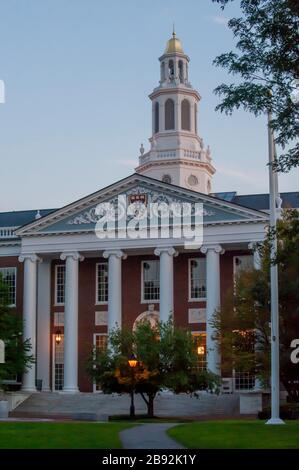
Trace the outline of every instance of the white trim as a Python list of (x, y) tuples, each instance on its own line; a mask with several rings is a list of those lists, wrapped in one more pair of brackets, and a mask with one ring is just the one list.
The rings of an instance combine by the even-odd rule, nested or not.
[(107, 265), (107, 270), (108, 268), (108, 261), (102, 261), (104, 262), (100, 262), (96, 263), (95, 272), (95, 305), (108, 305), (108, 298), (107, 301), (98, 301), (98, 266), (101, 265)]
[[(65, 304), (65, 302), (57, 302), (57, 273), (58, 267), (65, 267), (65, 264), (56, 264), (55, 266), (54, 283), (54, 306), (64, 306)], [(65, 290), (65, 287), (64, 288)]]
[(155, 303), (159, 304), (160, 302), (160, 278), (159, 281), (159, 299), (152, 300), (154, 299), (149, 300), (145, 300), (144, 297), (144, 283), (143, 268), (143, 264), (147, 262), (152, 261), (159, 262), (159, 259), (151, 259), (147, 260), (142, 260), (141, 263), (141, 298), (140, 303), (143, 304), (155, 304)]
[[(95, 349), (96, 345), (96, 337), (99, 336), (104, 336), (108, 337), (108, 333), (94, 333), (93, 336), (93, 346)], [(96, 390), (96, 384), (94, 380), (93, 382), (93, 393), (102, 393), (102, 391), (100, 390)]]
[(188, 302), (206, 302), (207, 297), (193, 298), (191, 296), (191, 261), (197, 260), (200, 259), (204, 259), (206, 264), (206, 259), (207, 258), (198, 256), (199, 257), (189, 258), (188, 261)]
[(12, 308), (15, 308), (17, 303), (17, 267), (15, 266), (1, 266), (0, 269), (0, 274), (2, 270), (9, 269), (14, 270), (15, 286), (15, 299), (14, 297), (15, 302), (12, 304), (7, 305)]

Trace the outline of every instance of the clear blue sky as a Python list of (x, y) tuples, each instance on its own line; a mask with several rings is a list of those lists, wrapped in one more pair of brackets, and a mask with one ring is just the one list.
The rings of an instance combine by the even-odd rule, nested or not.
[[(214, 111), (218, 98), (213, 95), (213, 89), (223, 81), (229, 80), (224, 71), (213, 66), (212, 61), (216, 55), (234, 47), (233, 38), (225, 23), (225, 17), (238, 15), (238, 1), (234, 2), (224, 12), (209, 0), (0, 0), (0, 77), (6, 84), (6, 104), (0, 104), (0, 211), (62, 206), (130, 174), (137, 163), (138, 150), (142, 141), (147, 149), (151, 130), (151, 108), (148, 95), (158, 83), (159, 75), (158, 57), (162, 54), (174, 20), (178, 37), (182, 40), (185, 51), (191, 57), (190, 80), (202, 97), (199, 113), (199, 132), (206, 144), (210, 144), (217, 173), (214, 179), (214, 191), (237, 190), (240, 194), (266, 192), (268, 187), (266, 162), (267, 158), (266, 121), (240, 111), (229, 118)], [(298, 190), (299, 170), (279, 178), (281, 191)]]

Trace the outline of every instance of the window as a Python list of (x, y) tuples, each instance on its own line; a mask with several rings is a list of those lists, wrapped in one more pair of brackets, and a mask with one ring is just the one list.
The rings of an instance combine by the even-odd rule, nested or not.
[(205, 258), (198, 258), (194, 259), (190, 259), (189, 262), (189, 300), (194, 301), (192, 300), (197, 300), (206, 298), (206, 262)]
[(174, 130), (175, 126), (174, 115), (174, 101), (171, 99), (167, 99), (165, 103), (165, 130)]
[(190, 131), (191, 130), (190, 115), (190, 102), (186, 99), (184, 99), (181, 104), (181, 126), (182, 130), (186, 130)]
[(235, 390), (241, 391), (245, 391), (252, 390), (255, 386), (255, 375), (250, 373), (251, 372), (244, 372), (234, 371)]
[(168, 64), (169, 74), (169, 78), (171, 81), (174, 77), (174, 63), (172, 59), (170, 60), (169, 60)]
[(207, 361), (206, 348), (206, 333), (204, 332), (192, 332), (192, 337), (193, 335), (196, 350), (197, 358), (197, 370), (202, 371), (206, 370)]
[(96, 290), (96, 302), (97, 304), (102, 303), (107, 303), (108, 301), (108, 263), (104, 262), (106, 263), (98, 263), (96, 267), (96, 277), (97, 281)]
[(146, 302), (149, 301), (159, 301), (160, 296), (159, 267), (159, 260), (153, 260), (149, 261), (142, 261), (142, 284), (143, 282), (142, 289), (142, 300)]
[(162, 82), (165, 81), (165, 64), (163, 61), (161, 64), (161, 80)]
[(243, 255), (239, 256), (235, 256), (234, 259), (234, 280), (236, 280), (236, 279), (241, 272), (245, 271), (252, 270), (254, 266), (253, 263), (253, 255)]
[(184, 81), (183, 63), (181, 60), (180, 60), (178, 64), (179, 71), (179, 75), (180, 83), (183, 83)]
[(197, 103), (195, 103), (194, 106), (194, 121), (195, 129), (195, 133), (197, 133)]
[(157, 101), (155, 104), (155, 133), (158, 133), (159, 131), (159, 104)]
[(63, 305), (65, 301), (65, 265), (56, 265), (55, 268), (55, 304), (58, 305)]
[(17, 268), (15, 267), (8, 267), (4, 268), (0, 268), (0, 275), (2, 276), (3, 282), (7, 285), (8, 289), (8, 301), (10, 306), (15, 306), (16, 304), (16, 282)]
[(56, 334), (54, 334), (53, 337), (53, 360), (54, 364), (53, 373), (53, 387), (55, 391), (59, 391), (63, 390), (64, 382), (64, 336), (62, 333), (61, 337), (61, 341), (58, 345), (55, 340)]
[[(107, 349), (108, 341), (108, 335), (104, 333), (97, 333), (99, 334), (94, 334), (94, 345), (98, 350), (103, 351)], [(100, 392), (101, 390), (100, 384), (94, 382), (93, 387), (93, 391), (96, 392)]]
[(103, 351), (105, 351), (107, 348), (108, 339), (108, 335), (104, 333), (105, 334), (95, 334), (95, 346), (98, 350)]

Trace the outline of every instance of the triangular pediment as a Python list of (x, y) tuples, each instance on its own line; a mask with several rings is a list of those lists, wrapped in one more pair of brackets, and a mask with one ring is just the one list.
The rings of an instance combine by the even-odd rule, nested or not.
[(47, 234), (89, 232), (94, 231), (96, 224), (101, 216), (101, 210), (99, 211), (99, 205), (108, 203), (116, 207), (120, 195), (129, 204), (136, 201), (147, 204), (174, 203), (203, 203), (203, 224), (226, 224), (256, 221), (267, 221), (267, 214), (244, 207), (210, 196), (169, 184), (138, 174), (134, 174), (128, 177), (79, 200), (21, 228), (16, 232), (18, 236)]

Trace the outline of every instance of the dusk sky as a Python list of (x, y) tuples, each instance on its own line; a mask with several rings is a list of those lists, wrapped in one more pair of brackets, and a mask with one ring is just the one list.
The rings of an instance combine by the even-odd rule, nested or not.
[[(241, 194), (268, 192), (266, 116), (258, 118), (239, 110), (230, 117), (214, 112), (219, 99), (213, 94), (213, 89), (222, 82), (231, 82), (237, 79), (227, 76), (226, 72), (213, 66), (212, 61), (220, 53), (234, 48), (233, 36), (226, 24), (226, 19), (239, 14), (237, 1), (223, 10), (209, 0), (0, 0), (0, 80), (4, 80), (6, 91), (6, 102), (0, 105), (0, 211), (59, 207), (78, 199), (131, 174), (138, 162), (139, 148), (142, 141), (147, 151), (149, 147), (148, 139), (151, 135), (151, 105), (148, 95), (159, 82), (159, 57), (163, 52), (175, 21), (176, 32), (190, 58), (190, 81), (202, 97), (199, 109), (199, 134), (210, 147), (217, 172), (213, 180), (213, 191), (237, 191)], [(280, 177), (280, 191), (298, 191), (299, 170), (294, 170)]]

